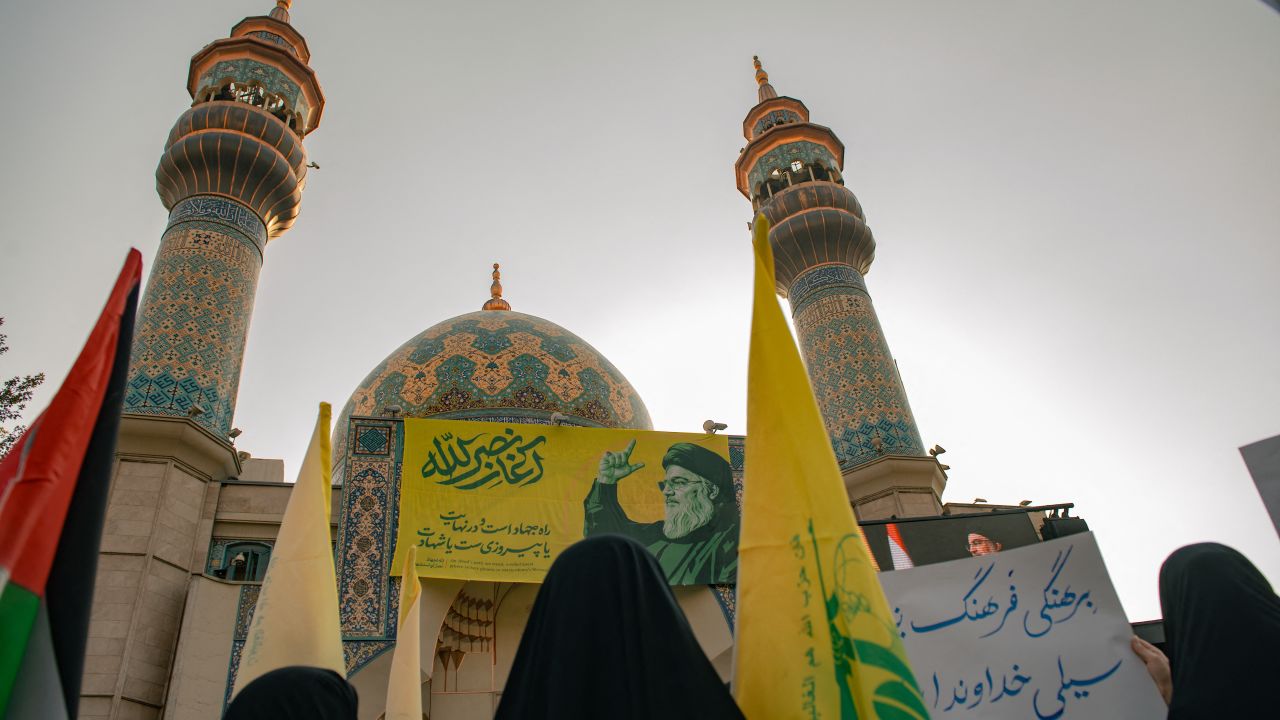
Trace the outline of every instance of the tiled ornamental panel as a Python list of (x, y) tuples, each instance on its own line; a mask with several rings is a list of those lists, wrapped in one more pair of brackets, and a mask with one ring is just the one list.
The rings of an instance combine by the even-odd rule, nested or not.
[(849, 265), (829, 263), (798, 275), (789, 294), (801, 351), (838, 460), (843, 468), (854, 467), (884, 455), (924, 455), (923, 445), (903, 387), (862, 276)]
[(261, 220), (244, 206), (222, 197), (194, 196), (175, 205), (154, 263), (141, 308), (135, 334), (124, 412), (184, 417), (200, 409), (194, 420), (223, 438), (231, 427), (245, 344), (267, 234)]
[(357, 445), (358, 452), (348, 454), (341, 473), (345, 478), (338, 515), (335, 557), (343, 638), (348, 645), (348, 662), (352, 661), (353, 642), (393, 640), (399, 586), (389, 575), (398, 511), (398, 477), (404, 426), (400, 421), (363, 418), (357, 421), (344, 421), (353, 426), (344, 435)]

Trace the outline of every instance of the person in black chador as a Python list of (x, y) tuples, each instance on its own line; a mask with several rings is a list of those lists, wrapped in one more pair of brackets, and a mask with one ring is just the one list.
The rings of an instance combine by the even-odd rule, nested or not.
[(606, 533), (622, 534), (636, 539), (656, 557), (669, 583), (678, 585), (732, 583), (736, 576), (739, 521), (731, 470), (728, 461), (712, 450), (689, 443), (676, 443), (669, 448), (662, 461), (664, 479), (657, 484), (664, 498), (665, 517), (663, 521), (647, 524), (635, 522), (628, 518), (618, 502), (617, 483), (643, 467), (644, 463), (631, 463), (630, 456), (636, 444), (633, 440), (622, 452), (606, 452), (601, 459), (597, 476), (584, 502), (585, 520), (584, 535), (588, 537)]
[(1168, 558), (1160, 570), (1159, 587), (1168, 657), (1153, 645), (1135, 637), (1132, 646), (1149, 670), (1169, 707), (1169, 720), (1275, 717), (1276, 709), (1273, 686), (1278, 666), (1275, 657), (1280, 644), (1280, 601), (1265, 578), (1239, 551), (1216, 543), (1203, 543), (1180, 548)]
[(742, 714), (699, 645), (652, 555), (633, 540), (612, 534), (585, 539), (566, 549), (551, 567), (538, 594), (516, 655), (494, 720), (586, 719), (605, 718), (621, 720), (742, 720)]
[(252, 681), (237, 694), (226, 711), (222, 720), (357, 720), (358, 698), (355, 689), (340, 675), (332, 670), (303, 666), (291, 666), (271, 671)]

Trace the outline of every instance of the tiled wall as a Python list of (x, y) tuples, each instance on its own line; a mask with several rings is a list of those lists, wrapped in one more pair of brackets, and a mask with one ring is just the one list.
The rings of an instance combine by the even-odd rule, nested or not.
[(197, 405), (204, 411), (194, 417), (197, 422), (224, 438), (231, 427), (245, 344), (266, 238), (265, 227), (249, 209), (221, 197), (195, 196), (176, 204), (153, 266), (140, 311), (133, 347), (128, 388), (124, 405), (124, 412), (184, 417)]
[(790, 298), (800, 347), (829, 436), (842, 467), (854, 467), (885, 454), (924, 456), (923, 445), (895, 364), (861, 275), (849, 265), (831, 264), (811, 269), (799, 275), (791, 287)]

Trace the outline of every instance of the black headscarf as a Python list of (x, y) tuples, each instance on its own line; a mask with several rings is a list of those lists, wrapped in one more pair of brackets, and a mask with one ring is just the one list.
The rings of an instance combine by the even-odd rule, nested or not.
[(705, 478), (717, 487), (721, 498), (733, 498), (734, 490), (731, 465), (721, 455), (709, 449), (691, 443), (681, 442), (672, 445), (662, 459), (662, 466), (664, 470), (671, 465), (680, 466)]
[(1173, 694), (1168, 717), (1172, 720), (1260, 717), (1275, 711), (1274, 686), (1280, 664), (1275, 658), (1280, 650), (1280, 601), (1258, 569), (1236, 550), (1214, 542), (1186, 546), (1174, 552), (1161, 567), (1159, 583), (1167, 650), (1171, 665)]
[(222, 720), (356, 720), (358, 701), (355, 689), (340, 675), (332, 670), (302, 666), (292, 666), (271, 671), (252, 681), (239, 692), (229, 706)]
[(591, 718), (691, 720), (742, 719), (741, 713), (698, 644), (654, 557), (635, 541), (618, 535), (601, 535), (582, 540), (565, 550), (552, 566), (537, 596), (494, 720)]

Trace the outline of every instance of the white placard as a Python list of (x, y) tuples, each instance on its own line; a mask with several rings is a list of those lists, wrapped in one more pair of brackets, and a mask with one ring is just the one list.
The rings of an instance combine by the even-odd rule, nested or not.
[(1168, 712), (1144, 666), (1130, 649), (1131, 630), (1091, 532), (993, 554), (879, 574), (927, 706), (934, 720), (989, 719), (1123, 718), (1127, 720), (1162, 719)]

